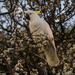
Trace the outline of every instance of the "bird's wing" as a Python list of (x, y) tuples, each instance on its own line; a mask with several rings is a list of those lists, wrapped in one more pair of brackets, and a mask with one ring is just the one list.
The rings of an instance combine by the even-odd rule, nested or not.
[(43, 27), (42, 28), (45, 34), (46, 32), (47, 36), (47, 37), (49, 41), (54, 49), (55, 51), (56, 49), (54, 39), (52, 31), (50, 28), (49, 24), (48, 23), (44, 21)]

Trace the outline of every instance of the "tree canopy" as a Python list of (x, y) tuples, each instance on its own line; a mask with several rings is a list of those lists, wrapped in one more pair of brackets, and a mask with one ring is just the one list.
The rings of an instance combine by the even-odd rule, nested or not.
[[(69, 22), (72, 17), (75, 16), (75, 4), (74, 0), (0, 0), (0, 5), (1, 3), (0, 10), (0, 73), (5, 73), (11, 75), (17, 74), (18, 73), (19, 75), (23, 74), (32, 75), (34, 74), (39, 75), (66, 75), (71, 74), (71, 75), (75, 73), (74, 71), (75, 67), (75, 62), (74, 58), (75, 54), (74, 55), (75, 45), (75, 24), (73, 28), (72, 26)], [(53, 32), (57, 48), (57, 52), (60, 60), (60, 64), (56, 67), (50, 67), (47, 63), (45, 58), (43, 48), (42, 50), (43, 42), (40, 41), (40, 43), (36, 44), (33, 39), (32, 36), (32, 35), (28, 26), (28, 21), (26, 21), (25, 15), (25, 11), (28, 10), (40, 10), (41, 8), (41, 13), (38, 15), (42, 16), (43, 19), (47, 21), (47, 22), (50, 26)], [(72, 27), (72, 29), (70, 32), (69, 27)], [(41, 41), (45, 41), (47, 39), (45, 39)], [(41, 37), (42, 37), (42, 35), (38, 36)]]

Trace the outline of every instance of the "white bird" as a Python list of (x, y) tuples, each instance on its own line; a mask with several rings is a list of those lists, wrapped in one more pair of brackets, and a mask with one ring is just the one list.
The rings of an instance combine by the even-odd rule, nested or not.
[[(47, 63), (51, 66), (57, 66), (59, 63), (59, 59), (58, 58), (56, 49), (54, 39), (52, 32), (48, 23), (40, 18), (38, 14), (36, 14), (37, 12), (29, 10), (28, 9), (25, 13), (26, 15), (26, 19), (30, 20), (29, 21), (29, 26), (30, 30), (33, 35), (39, 35), (43, 34), (41, 35), (47, 34), (47, 37), (49, 41), (48, 45), (45, 47), (44, 46), (44, 51), (47, 61)], [(36, 36), (33, 38), (37, 38), (38, 37)], [(38, 40), (39, 39), (37, 39), (37, 40)]]

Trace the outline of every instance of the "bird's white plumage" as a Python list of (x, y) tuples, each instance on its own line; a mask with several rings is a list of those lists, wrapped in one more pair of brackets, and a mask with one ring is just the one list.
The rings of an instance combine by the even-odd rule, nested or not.
[[(45, 47), (44, 48), (45, 52), (44, 50), (46, 57), (47, 61), (50, 66), (57, 66), (59, 64), (59, 60), (57, 56), (56, 47), (55, 48), (54, 38), (51, 30), (47, 22), (41, 19), (38, 15), (39, 14), (37, 14), (33, 11), (29, 11), (31, 10), (27, 11), (26, 10), (26, 14), (28, 14), (30, 16), (29, 25), (30, 30), (33, 35), (39, 35), (43, 34), (41, 35), (47, 34), (47, 37), (49, 41), (49, 44)], [(33, 38), (37, 38), (36, 36), (33, 36)], [(31, 14), (30, 15), (30, 13), (31, 13)], [(38, 40), (39, 39), (37, 39), (37, 40)]]

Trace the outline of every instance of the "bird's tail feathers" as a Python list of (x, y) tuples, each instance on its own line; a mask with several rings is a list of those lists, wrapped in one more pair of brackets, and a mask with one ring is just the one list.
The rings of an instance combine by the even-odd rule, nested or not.
[(51, 49), (53, 50), (50, 49), (52, 48), (49, 48), (45, 50), (46, 60), (47, 58), (47, 63), (51, 66), (57, 66), (59, 63), (59, 61), (56, 50)]

